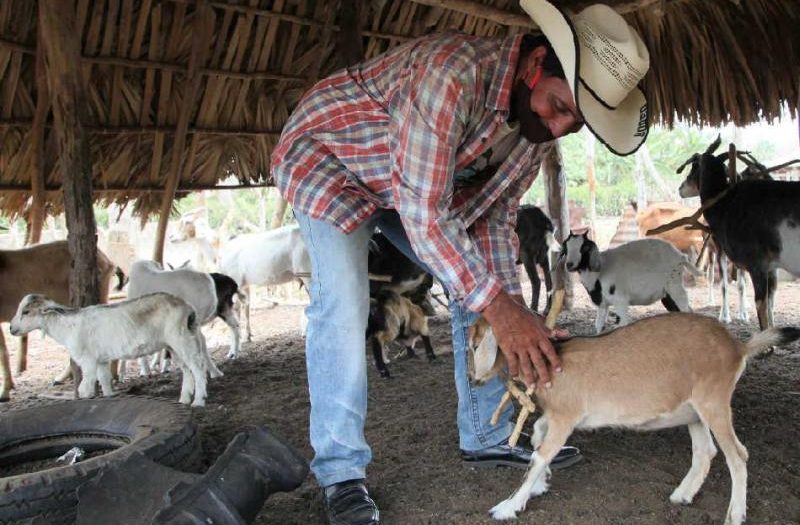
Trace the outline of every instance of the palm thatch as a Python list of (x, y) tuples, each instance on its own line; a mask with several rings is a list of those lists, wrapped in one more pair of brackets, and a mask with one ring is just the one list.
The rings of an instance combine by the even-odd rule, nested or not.
[[(89, 130), (96, 201), (123, 203), (133, 200), (136, 211), (143, 216), (158, 210), (174, 154), (182, 156), (178, 194), (212, 186), (233, 175), (244, 185), (270, 184), (269, 158), (284, 121), (306, 88), (344, 63), (347, 43), (361, 43), (365, 57), (372, 57), (415, 36), (451, 28), (478, 35), (501, 36), (534, 28), (514, 0), (330, 0), (74, 0), (77, 15), (75, 32), (81, 37), (82, 69), (90, 107)], [(644, 83), (657, 120), (670, 126), (677, 119), (712, 125), (734, 122), (740, 125), (778, 116), (783, 106), (796, 114), (800, 76), (800, 42), (795, 33), (800, 24), (800, 4), (795, 0), (608, 0), (642, 33), (651, 52), (652, 68)], [(59, 162), (50, 117), (40, 118), (41, 126), (33, 124), (37, 106), (46, 117), (48, 100), (40, 98), (36, 80), (37, 30), (37, 2), (33, 0), (3, 0), (0, 4), (0, 212), (13, 217), (25, 214), (31, 204), (31, 187), (37, 156), (32, 138), (37, 131), (44, 134), (42, 159), (48, 212), (61, 211)], [(201, 80), (195, 90), (190, 87), (192, 48), (201, 50), (195, 72)], [(182, 111), (187, 112), (185, 148), (175, 151)], [(556, 0), (566, 11), (577, 11), (589, 1)], [(210, 25), (210, 37), (197, 37), (201, 21)], [(351, 28), (347, 16), (357, 5), (360, 16)]]

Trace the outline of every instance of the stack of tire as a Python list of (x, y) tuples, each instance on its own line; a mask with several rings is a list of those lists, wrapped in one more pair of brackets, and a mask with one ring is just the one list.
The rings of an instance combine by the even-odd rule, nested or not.
[(104, 454), (73, 464), (36, 472), (0, 478), (0, 525), (57, 525), (74, 523), (76, 514), (77, 489), (105, 469), (137, 452), (162, 465), (194, 473), (200, 468), (202, 451), (197, 428), (193, 422), (189, 407), (173, 402), (142, 397), (120, 397), (62, 402), (44, 406), (9, 412), (0, 416), (0, 467), (57, 457), (76, 445), (87, 452), (108, 451)]

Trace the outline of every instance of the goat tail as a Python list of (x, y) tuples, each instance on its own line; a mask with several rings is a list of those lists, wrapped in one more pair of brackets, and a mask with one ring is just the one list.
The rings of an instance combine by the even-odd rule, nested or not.
[(681, 264), (682, 267), (686, 268), (689, 272), (695, 276), (702, 276), (703, 274), (688, 258), (688, 257), (684, 255)]
[(749, 356), (772, 346), (780, 346), (785, 345), (794, 341), (800, 339), (800, 328), (792, 327), (777, 328), (773, 327), (753, 335), (745, 344), (745, 355)]
[(126, 283), (127, 277), (121, 267), (117, 266), (115, 268), (115, 275), (118, 279), (118, 283), (114, 290), (117, 291), (121, 291)]

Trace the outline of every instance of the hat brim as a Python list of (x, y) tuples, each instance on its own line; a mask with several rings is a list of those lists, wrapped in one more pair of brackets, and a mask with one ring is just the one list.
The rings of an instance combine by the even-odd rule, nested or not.
[(546, 0), (520, 0), (523, 9), (539, 27), (540, 31), (547, 37), (561, 64), (578, 108), (591, 132), (610, 150), (617, 155), (624, 156), (634, 153), (645, 141), (649, 128), (648, 104), (644, 92), (639, 88), (633, 89), (623, 101), (614, 108), (609, 108), (581, 83), (579, 76), (580, 62), (578, 36), (569, 18), (558, 8)]

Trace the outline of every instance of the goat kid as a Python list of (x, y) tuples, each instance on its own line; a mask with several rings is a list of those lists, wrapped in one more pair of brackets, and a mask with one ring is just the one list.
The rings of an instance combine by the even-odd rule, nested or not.
[(685, 198), (699, 196), (704, 206), (717, 197), (717, 202), (703, 212), (715, 239), (723, 251), (733, 263), (746, 269), (751, 276), (760, 328), (763, 330), (773, 325), (774, 296), (777, 285), (777, 269), (781, 268), (796, 276), (800, 276), (800, 182), (748, 179), (742, 180), (732, 185), (728, 181), (724, 161), (728, 154), (712, 155), (720, 143), (720, 137), (702, 154), (696, 154), (685, 164), (691, 164), (690, 172), (679, 188), (679, 194)]
[(690, 311), (688, 296), (683, 284), (683, 271), (688, 270), (695, 275), (702, 275), (689, 261), (687, 257), (668, 242), (658, 239), (641, 239), (601, 252), (595, 243), (589, 239), (586, 233), (578, 235), (571, 233), (564, 242), (561, 256), (566, 258), (566, 270), (579, 273), (582, 282), (592, 301), (598, 308), (595, 327), (597, 333), (601, 332), (606, 322), (609, 307), (613, 306), (622, 326), (629, 324), (628, 306), (633, 305), (648, 305), (660, 300), (669, 311)]
[(375, 296), (370, 298), (370, 306), (366, 337), (371, 344), (375, 365), (382, 377), (387, 378), (391, 377), (387, 365), (386, 347), (390, 342), (397, 341), (404, 345), (408, 356), (415, 357), (414, 346), (417, 340), (422, 340), (429, 361), (435, 360), (435, 355), (430, 340), (427, 316), (422, 308), (400, 293), (387, 287), (379, 291)]
[(541, 267), (544, 276), (547, 296), (547, 305), (544, 312), (549, 310), (551, 295), (553, 288), (549, 257), (549, 251), (560, 252), (561, 247), (554, 237), (554, 227), (551, 221), (540, 208), (532, 205), (522, 205), (517, 212), (517, 222), (515, 231), (519, 241), (519, 259), (518, 264), (523, 264), (532, 286), (532, 294), (530, 307), (533, 312), (538, 311), (538, 305), (541, 286), (541, 281), (538, 274), (537, 266)]
[[(166, 293), (156, 293), (110, 305), (99, 305), (82, 308), (71, 308), (55, 302), (42, 295), (30, 294), (23, 298), (11, 323), (11, 334), (20, 335), (39, 329), (66, 347), (71, 357), (81, 368), (84, 375), (77, 390), (80, 398), (92, 397), (95, 392), (95, 383), (98, 379), (104, 396), (113, 396), (109, 363), (113, 360), (130, 359), (147, 355), (166, 347), (170, 349), (182, 371), (181, 403), (204, 407), (206, 396), (206, 386), (209, 361), (205, 341), (199, 327), (194, 309), (183, 300)], [(223, 375), (217, 369), (211, 369), (211, 378)]]
[[(739, 525), (744, 522), (746, 513), (747, 451), (737, 438), (732, 422), (731, 400), (737, 382), (744, 370), (747, 358), (760, 350), (775, 344), (785, 344), (800, 338), (800, 328), (771, 329), (757, 334), (745, 344), (738, 341), (716, 320), (701, 315), (686, 313), (669, 313), (645, 319), (600, 336), (572, 338), (554, 343), (561, 359), (564, 371), (553, 380), (551, 388), (535, 387), (534, 397), (543, 414), (535, 423), (531, 444), (535, 451), (523, 482), (513, 495), (490, 510), (492, 516), (497, 520), (512, 519), (524, 509), (529, 498), (543, 494), (548, 490), (549, 464), (574, 430), (621, 427), (637, 430), (657, 430), (687, 425), (692, 441), (691, 467), (682, 481), (669, 497), (674, 504), (690, 504), (704, 482), (717, 450), (712, 440), (712, 433), (725, 456), (731, 477), (731, 496), (725, 520), (725, 525)], [(480, 383), (489, 379), (505, 365), (495, 343), (479, 345), (473, 360), (473, 379)]]
[[(70, 256), (67, 240), (35, 245), (17, 250), (0, 250), (0, 322), (9, 322), (14, 315), (20, 302), (26, 294), (35, 293), (47, 295), (62, 303), (69, 303), (69, 290)], [(97, 253), (97, 264), (100, 289), (100, 303), (108, 302), (111, 276), (115, 274), (118, 279), (118, 285), (114, 290), (121, 290), (125, 279), (124, 273), (98, 248)], [(0, 386), (0, 402), (10, 400), (10, 390), (14, 388), (6, 342), (0, 330), (0, 375), (2, 379)], [(23, 336), (20, 340), (19, 352), (17, 358), (16, 374), (20, 374), (27, 369), (27, 336)], [(68, 362), (66, 369), (56, 378), (56, 382), (63, 381), (68, 377), (70, 370)]]

